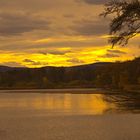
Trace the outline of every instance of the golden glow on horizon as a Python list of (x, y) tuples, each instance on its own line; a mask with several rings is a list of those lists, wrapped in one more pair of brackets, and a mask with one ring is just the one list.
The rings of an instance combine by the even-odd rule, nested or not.
[[(6, 53), (5, 52), (1, 52), (1, 65), (7, 65), (11, 66), (10, 63), (16, 63), (20, 65), (18, 66), (33, 67), (54, 66), (72, 66), (76, 65), (87, 64), (101, 61), (102, 62), (106, 62), (123, 61), (133, 59), (134, 57), (133, 55), (125, 54), (121, 55), (121, 57), (106, 57), (107, 51), (107, 50), (111, 48), (110, 46), (106, 46), (99, 49), (95, 49), (91, 47), (81, 48), (78, 50), (72, 50), (63, 55), (48, 54), (34, 53), (25, 53), (27, 52), (21, 53), (14, 53), (10, 52)], [(125, 52), (132, 53), (128, 48), (122, 48), (119, 50), (121, 50)], [(60, 51), (61, 50), (63, 51), (71, 49), (69, 48), (62, 48), (58, 50)], [(134, 52), (136, 51), (134, 50), (133, 50)]]
[(121, 61), (130, 60), (137, 56), (138, 56), (139, 53), (134, 56), (135, 53), (139, 51), (138, 48), (133, 48), (131, 51), (129, 47), (122, 47), (116, 46), (116, 50), (124, 52), (124, 54), (108, 54), (108, 50), (111, 50), (111, 46), (97, 46), (93, 45), (93, 46), (84, 44), (86, 45), (83, 47), (73, 47), (67, 46), (65, 47), (60, 45), (59, 47), (45, 47), (45, 44), (49, 46), (48, 43), (53, 43), (55, 44), (60, 43), (60, 44), (72, 42), (80, 42), (81, 44), (91, 42), (95, 42), (92, 40), (102, 38), (106, 38), (109, 36), (107, 35), (106, 35), (98, 37), (99, 36), (93, 37), (74, 36), (68, 37), (64, 36), (53, 38), (47, 38), (32, 40), (27, 40), (18, 43), (22, 44), (20, 43), (25, 43), (36, 46), (42, 44), (41, 46), (44, 46), (43, 48), (37, 47), (24, 51), (21, 54), (21, 51), (16, 50), (12, 52), (8, 51), (0, 51), (1, 55), (0, 65), (14, 66), (21, 67), (28, 67), (35, 68), (33, 67), (53, 66), (73, 66), (77, 65), (88, 64), (98, 62), (110, 62)]

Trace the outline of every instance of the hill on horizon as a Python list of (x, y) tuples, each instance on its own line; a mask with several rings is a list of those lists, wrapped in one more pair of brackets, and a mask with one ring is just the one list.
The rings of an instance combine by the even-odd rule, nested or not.
[(5, 71), (13, 70), (18, 69), (34, 69), (49, 68), (63, 68), (61, 67), (67, 68), (71, 68), (86, 67), (94, 67), (98, 66), (96, 67), (110, 64), (117, 63), (115, 62), (96, 62), (94, 63), (86, 64), (71, 66), (48, 66), (38, 67), (40, 68), (36, 67), (32, 68), (28, 67), (13, 67), (5, 65), (0, 65), (0, 72)]

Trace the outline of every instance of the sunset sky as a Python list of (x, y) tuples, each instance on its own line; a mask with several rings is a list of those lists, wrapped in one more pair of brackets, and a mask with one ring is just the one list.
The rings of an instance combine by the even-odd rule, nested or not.
[(132, 59), (136, 57), (140, 56), (140, 46), (139, 41), (140, 37), (139, 35), (132, 39), (126, 47), (122, 47), (116, 46), (113, 50), (110, 44), (106, 41), (108, 40), (109, 24), (110, 18), (104, 19), (98, 15), (103, 11), (104, 7), (104, 3), (109, 0), (0, 0), (0, 65), (3, 65), (15, 67), (31, 67), (54, 66), (69, 66), (87, 64), (96, 62), (117, 61), (122, 61)]

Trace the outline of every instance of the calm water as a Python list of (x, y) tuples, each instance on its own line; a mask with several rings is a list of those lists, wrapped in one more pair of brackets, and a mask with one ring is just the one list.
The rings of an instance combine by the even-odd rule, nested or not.
[(75, 115), (73, 114), (80, 115), (78, 114), (87, 115), (99, 115), (107, 113), (140, 113), (140, 95), (138, 94), (129, 94), (114, 95), (107, 94), (109, 95), (101, 94), (95, 94), (97, 93), (89, 94), (73, 94), (69, 93), (61, 94), (56, 94), (52, 93), (48, 94), (32, 93), (32, 94), (27, 91), (24, 93), (22, 93), (19, 91), (15, 93), (14, 92), (10, 93), (10, 91), (7, 93), (3, 93), (1, 90), (0, 95), (0, 114), (7, 115), (20, 115), (24, 114), (37, 115), (57, 115), (55, 114), (62, 115)]

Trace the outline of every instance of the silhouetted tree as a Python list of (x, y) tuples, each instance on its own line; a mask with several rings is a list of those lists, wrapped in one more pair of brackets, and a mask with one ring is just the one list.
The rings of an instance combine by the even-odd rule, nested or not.
[(111, 15), (113, 16), (113, 20), (111, 21), (110, 28), (110, 34), (109, 41), (112, 45), (112, 47), (117, 44), (121, 45), (123, 46), (127, 44), (129, 39), (135, 36), (140, 33), (140, 0), (111, 0), (110, 2), (105, 5), (105, 9), (103, 13), (100, 15), (106, 17), (106, 16)]

